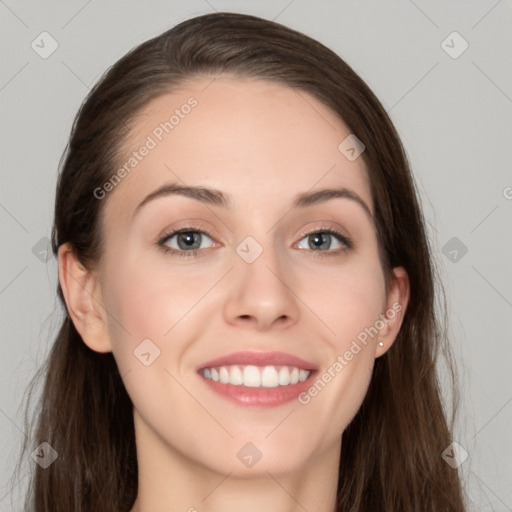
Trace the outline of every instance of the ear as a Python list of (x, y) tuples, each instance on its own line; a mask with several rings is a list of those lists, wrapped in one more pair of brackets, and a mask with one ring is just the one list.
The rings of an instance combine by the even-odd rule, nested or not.
[(78, 260), (73, 250), (69, 244), (64, 244), (59, 247), (58, 256), (58, 268), (59, 280), (69, 314), (75, 327), (86, 345), (94, 351), (103, 353), (112, 351), (108, 332), (106, 318), (106, 311), (102, 303), (99, 283), (97, 274), (85, 268)]
[[(395, 340), (401, 327), (409, 300), (410, 294), (410, 288), (409, 277), (404, 267), (394, 267), (393, 272), (394, 276), (390, 285), (390, 289), (386, 299), (385, 310), (381, 317), (384, 324), (383, 328), (379, 330), (376, 349), (376, 357), (380, 357), (391, 347)], [(383, 347), (378, 344), (383, 342)]]

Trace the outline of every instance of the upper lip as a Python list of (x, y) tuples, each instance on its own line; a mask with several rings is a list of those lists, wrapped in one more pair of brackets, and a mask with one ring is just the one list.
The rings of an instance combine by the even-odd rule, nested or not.
[(205, 368), (211, 368), (223, 366), (236, 365), (275, 366), (291, 366), (306, 370), (317, 370), (318, 366), (297, 356), (282, 352), (267, 352), (245, 351), (232, 353), (209, 361), (199, 366), (197, 370)]

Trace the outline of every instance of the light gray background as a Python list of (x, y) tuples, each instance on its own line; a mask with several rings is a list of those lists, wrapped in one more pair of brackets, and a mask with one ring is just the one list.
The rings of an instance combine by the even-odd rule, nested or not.
[[(56, 259), (44, 260), (45, 237), (50, 236), (57, 166), (68, 137), (73, 118), (83, 98), (102, 73), (133, 46), (190, 17), (216, 10), (249, 13), (272, 19), (314, 37), (341, 55), (366, 81), (385, 106), (400, 132), (416, 177), (429, 226), (429, 231), (450, 301), (450, 318), (454, 349), (460, 366), (464, 400), (456, 437), (470, 457), (460, 467), (475, 511), (512, 511), (512, 382), (510, 369), (512, 332), (512, 182), (511, 161), (512, 121), (512, 4), (507, 0), (453, 1), (400, 0), (395, 2), (274, 0), (257, 2), (209, 0), (191, 1), (48, 2), (0, 0), (1, 64), (0, 68), (1, 170), (0, 219), (2, 238), (0, 293), (2, 336), (0, 415), (0, 510), (11, 510), (10, 477), (24, 432), (20, 406), (26, 384), (46, 355), (61, 318), (55, 292), (57, 282)], [(56, 51), (44, 60), (30, 45), (45, 30), (59, 43)], [(441, 44), (455, 30), (470, 44), (458, 58), (451, 58)], [(22, 493), (27, 480), (16, 483), (13, 499)], [(445, 43), (459, 50), (461, 42), (450, 38)], [(455, 236), (458, 247), (445, 246)]]

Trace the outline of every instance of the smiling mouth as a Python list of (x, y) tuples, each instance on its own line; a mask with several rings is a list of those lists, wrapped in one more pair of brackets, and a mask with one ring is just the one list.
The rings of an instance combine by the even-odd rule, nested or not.
[(196, 372), (203, 382), (213, 391), (219, 395), (243, 407), (273, 407), (285, 404), (293, 400), (308, 388), (313, 377), (319, 370), (318, 364), (285, 352), (268, 352), (247, 350), (225, 355), (203, 363), (196, 368)]
[(275, 366), (273, 365), (260, 366), (252, 365), (227, 365), (216, 367), (207, 367), (200, 370), (199, 372), (205, 379), (220, 383), (251, 388), (272, 388), (288, 386), (303, 382), (311, 375), (312, 371), (299, 368), (294, 366), (280, 365)]

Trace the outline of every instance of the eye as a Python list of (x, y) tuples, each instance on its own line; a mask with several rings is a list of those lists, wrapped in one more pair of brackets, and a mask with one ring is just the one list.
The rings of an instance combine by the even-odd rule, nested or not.
[(200, 249), (205, 249), (201, 245), (206, 239), (213, 242), (212, 238), (202, 231), (193, 227), (187, 227), (187, 228), (176, 230), (166, 234), (158, 241), (158, 246), (166, 253), (171, 252), (180, 256), (195, 256)]
[[(336, 229), (329, 227), (321, 227), (314, 231), (307, 233), (299, 242), (297, 246), (301, 249), (305, 249), (328, 254), (318, 254), (318, 256), (330, 255), (337, 254), (353, 247), (351, 240)], [(305, 239), (306, 247), (301, 246), (301, 245)], [(337, 247), (332, 248), (333, 242)]]
[[(166, 253), (171, 253), (178, 256), (185, 257), (193, 257), (198, 256), (202, 249), (206, 248), (201, 244), (208, 240), (213, 243), (213, 239), (206, 233), (199, 228), (194, 226), (187, 226), (187, 227), (174, 230), (163, 235), (157, 243), (157, 246)], [(316, 252), (315, 256), (335, 256), (353, 247), (353, 243), (349, 238), (330, 226), (318, 228), (314, 231), (307, 233), (303, 233), (301, 239), (296, 246), (300, 249), (306, 249)], [(307, 247), (300, 246), (305, 239)], [(338, 246), (333, 248), (333, 243)]]

